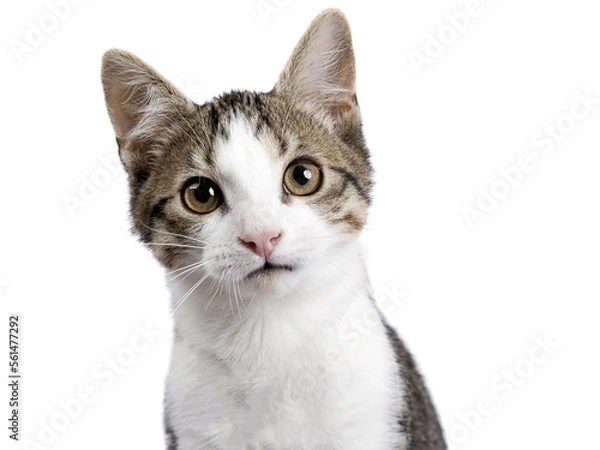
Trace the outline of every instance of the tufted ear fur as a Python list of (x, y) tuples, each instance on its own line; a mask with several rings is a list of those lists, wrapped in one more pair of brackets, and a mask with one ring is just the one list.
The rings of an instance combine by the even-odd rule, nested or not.
[(311, 24), (297, 45), (275, 87), (275, 92), (292, 98), (307, 105), (310, 110), (323, 112), (332, 121), (337, 131), (342, 135), (348, 127), (360, 124), (360, 114), (356, 98), (355, 79), (355, 62), (350, 29), (347, 21), (341, 10), (329, 9), (320, 14)]
[(164, 131), (165, 126), (175, 118), (194, 111), (194, 104), (151, 67), (134, 55), (125, 51), (113, 49), (103, 55), (101, 77), (108, 111), (117, 139), (123, 164), (130, 171), (148, 170), (146, 166), (164, 149), (168, 137)]

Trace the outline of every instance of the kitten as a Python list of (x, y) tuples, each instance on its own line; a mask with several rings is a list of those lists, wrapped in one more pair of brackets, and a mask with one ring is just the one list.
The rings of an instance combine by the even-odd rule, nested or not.
[[(372, 192), (372, 170), (361, 127), (361, 118), (355, 92), (355, 66), (350, 31), (343, 13), (329, 9), (316, 18), (298, 44), (272, 92), (264, 93), (231, 91), (203, 105), (194, 104), (150, 67), (128, 52), (109, 50), (103, 58), (102, 77), (108, 111), (117, 137), (120, 155), (129, 177), (134, 230), (168, 271), (176, 333), (165, 397), (166, 430), (169, 450), (393, 450), (446, 449), (437, 415), (424, 384), (409, 353), (378, 310), (372, 295), (358, 239), (366, 220)], [(364, 328), (359, 334), (353, 330), (357, 322)]]

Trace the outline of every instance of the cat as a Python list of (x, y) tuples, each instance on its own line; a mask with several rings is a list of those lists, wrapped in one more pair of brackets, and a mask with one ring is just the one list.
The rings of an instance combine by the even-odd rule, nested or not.
[[(101, 75), (108, 112), (117, 138), (120, 157), (128, 175), (133, 230), (167, 270), (174, 322), (174, 341), (165, 392), (165, 421), (168, 450), (441, 450), (447, 448), (434, 405), (411, 356), (378, 309), (372, 294), (358, 237), (366, 223), (372, 192), (372, 171), (355, 90), (355, 62), (349, 25), (340, 10), (326, 10), (314, 20), (296, 47), (272, 92), (232, 91), (201, 105), (195, 104), (148, 65), (128, 52), (112, 49), (104, 54)], [(364, 330), (349, 333), (358, 321)]]

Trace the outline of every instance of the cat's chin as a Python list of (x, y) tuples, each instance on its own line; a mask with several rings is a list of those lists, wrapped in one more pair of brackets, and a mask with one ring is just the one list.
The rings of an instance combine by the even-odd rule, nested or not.
[(260, 291), (268, 291), (280, 288), (283, 284), (289, 283), (290, 275), (296, 270), (291, 265), (283, 264), (276, 264), (267, 262), (262, 266), (248, 273), (243, 281)]

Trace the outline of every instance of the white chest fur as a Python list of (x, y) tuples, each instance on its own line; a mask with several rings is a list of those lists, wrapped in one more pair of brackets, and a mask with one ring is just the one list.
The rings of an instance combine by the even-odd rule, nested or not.
[[(319, 295), (280, 299), (255, 300), (247, 307), (231, 308), (226, 299), (213, 298), (208, 309), (206, 303), (191, 297), (175, 312), (177, 334), (173, 349), (171, 366), (167, 382), (166, 413), (177, 438), (178, 450), (301, 450), (389, 450), (403, 448), (397, 425), (398, 416), (402, 411), (402, 385), (392, 349), (382, 324), (376, 319), (378, 312), (367, 295), (366, 280), (347, 275), (340, 283), (321, 291)], [(172, 287), (174, 302), (185, 293), (194, 283), (185, 281)], [(369, 328), (362, 327), (361, 334), (349, 332), (358, 321), (369, 324)]]

